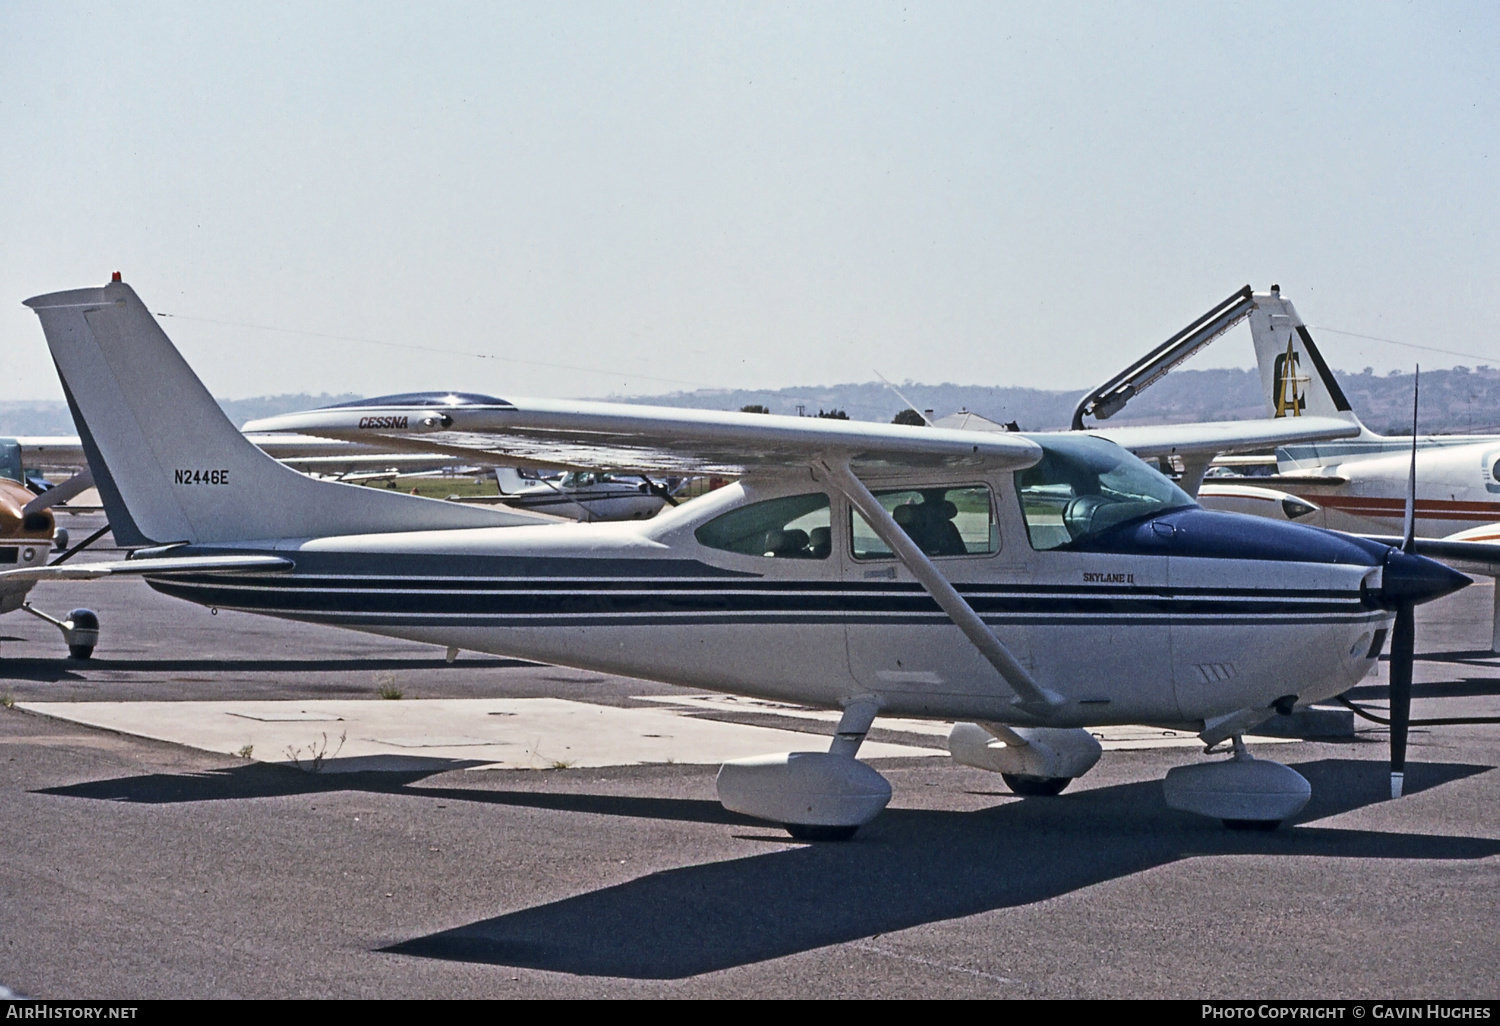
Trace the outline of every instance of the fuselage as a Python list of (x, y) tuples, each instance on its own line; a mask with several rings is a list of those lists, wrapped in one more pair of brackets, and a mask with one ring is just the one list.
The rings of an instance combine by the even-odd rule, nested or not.
[[(189, 551), (278, 551), (295, 561), (294, 572), (259, 577), (156, 579), (154, 588), (198, 603), (299, 619), (431, 643), (740, 694), (831, 706), (873, 694), (891, 715), (1033, 723), (1007, 684), (828, 482), (806, 473), (736, 483), (643, 522), (508, 527), (284, 540)], [(1070, 498), (1053, 513), (1036, 504), (1061, 488), (1051, 483), (1024, 491), (1013, 474), (955, 478), (952, 471), (865, 479), (965, 598), (1035, 678), (1067, 699), (1048, 724), (1066, 726), (1138, 723), (1184, 726), (1291, 695), (1308, 702), (1341, 692), (1369, 672), (1391, 618), (1363, 596), (1387, 549), (1314, 529), (1204, 510), (1185, 502), (1068, 540), (1086, 510)]]
[[(1264, 483), (1319, 505), (1325, 512), (1318, 520), (1331, 529), (1358, 533), (1399, 534), (1402, 526), (1411, 464), (1411, 439), (1371, 436), (1341, 442), (1289, 447), (1277, 451), (1280, 472), (1297, 474), (1295, 481), (1282, 483), (1273, 477)], [(1418, 438), (1415, 515), (1418, 536), (1441, 537), (1500, 521), (1500, 437), (1435, 436)], [(1337, 479), (1325, 485), (1308, 479), (1309, 471)]]

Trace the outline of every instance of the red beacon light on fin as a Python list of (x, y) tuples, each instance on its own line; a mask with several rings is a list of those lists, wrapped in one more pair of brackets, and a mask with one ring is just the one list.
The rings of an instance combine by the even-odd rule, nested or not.
[(113, 271), (111, 278), (111, 282), (122, 282), (122, 277), (121, 272), (117, 271)]

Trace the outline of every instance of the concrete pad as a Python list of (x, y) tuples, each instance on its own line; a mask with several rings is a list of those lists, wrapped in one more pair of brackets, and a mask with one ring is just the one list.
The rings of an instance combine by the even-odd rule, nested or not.
[[(23, 702), (16, 706), (42, 715), (208, 751), (327, 772), (420, 770), (442, 768), (541, 769), (677, 763), (713, 765), (727, 760), (781, 751), (826, 750), (827, 738), (793, 731), (720, 722), (691, 716), (672, 709), (619, 708), (557, 699), (433, 699), (400, 701), (354, 700), (180, 702)], [(867, 759), (947, 755), (943, 750), (870, 742), (859, 753)]]
[[(707, 694), (703, 695), (673, 696), (668, 695), (636, 696), (636, 700), (715, 711), (729, 711), (770, 715), (835, 723), (841, 718), (839, 712), (809, 708), (793, 704), (728, 695)], [(1202, 741), (1193, 733), (1141, 725), (1095, 727), (1090, 730), (1105, 750), (1143, 750), (1169, 748), (1202, 748)], [(878, 717), (875, 724), (877, 728), (946, 737), (954, 726), (952, 721)], [(1298, 737), (1247, 736), (1247, 743), (1281, 744), (1296, 741)], [(870, 746), (868, 742), (860, 751), (863, 755)]]
[[(816, 709), (790, 703), (720, 694), (682, 696), (664, 695), (632, 696), (638, 701), (659, 703), (720, 712), (755, 713), (818, 721), (836, 724), (842, 718), (839, 711)], [(952, 726), (952, 722), (885, 717), (879, 717), (876, 722), (878, 727), (891, 730), (947, 737)]]

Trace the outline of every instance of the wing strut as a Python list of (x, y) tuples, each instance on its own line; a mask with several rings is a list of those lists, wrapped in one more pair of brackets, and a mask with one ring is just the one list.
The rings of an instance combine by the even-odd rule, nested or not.
[(1045, 688), (1032, 677), (941, 572), (898, 524), (851, 469), (846, 459), (822, 464), (833, 482), (848, 498), (886, 545), (891, 549), (947, 615), (1018, 695), (1017, 706), (1030, 713), (1043, 716), (1058, 709), (1065, 702), (1061, 696)]

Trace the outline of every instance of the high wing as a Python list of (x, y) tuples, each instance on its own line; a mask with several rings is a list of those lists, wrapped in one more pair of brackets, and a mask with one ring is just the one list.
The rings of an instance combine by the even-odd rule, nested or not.
[[(1302, 417), (1293, 419), (1270, 419), (1176, 424), (1111, 428), (1095, 427), (1075, 429), (1113, 441), (1142, 458), (1176, 455), (1183, 457), (1214, 457), (1223, 454), (1271, 448), (1286, 444), (1340, 439), (1359, 435), (1359, 426), (1341, 418), (1319, 417)], [(968, 411), (941, 419), (937, 424), (957, 430), (1004, 433), (1012, 429)]]
[(1022, 436), (823, 419), (548, 399), (505, 400), (467, 394), (427, 393), (388, 397), (257, 420), (244, 425), (247, 432), (288, 432), (430, 452), (441, 452), (495, 465), (630, 469), (666, 473), (736, 475), (792, 472), (822, 460), (846, 460), (859, 472), (878, 472), (885, 468), (1023, 469), (1040, 460), (1040, 446)]
[(89, 580), (108, 576), (149, 574), (269, 572), (291, 569), (294, 564), (290, 560), (273, 556), (235, 556), (171, 557), (111, 561), (94, 563), (55, 565), (0, 571), (0, 586), (66, 580)]
[(1326, 417), (1293, 418), (1087, 429), (1087, 433), (1113, 441), (1140, 457), (1170, 456), (1199, 457), (1270, 448), (1293, 443), (1331, 440), (1354, 437), (1360, 433), (1359, 426), (1343, 419)]

